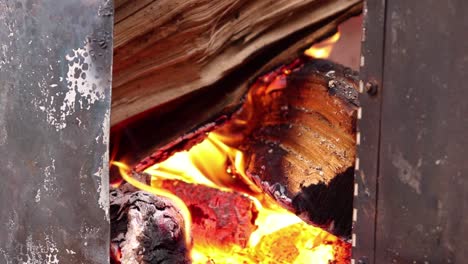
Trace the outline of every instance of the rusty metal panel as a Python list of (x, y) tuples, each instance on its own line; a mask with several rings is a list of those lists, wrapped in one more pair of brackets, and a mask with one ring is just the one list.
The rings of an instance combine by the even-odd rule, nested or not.
[(111, 80), (113, 10), (112, 1), (98, 0), (48, 0), (40, 1), (26, 0), (16, 1), (2, 0), (0, 4), (0, 96), (0, 173), (2, 181), (0, 187), (0, 235), (0, 263), (26, 263), (30, 264), (57, 263), (108, 263), (109, 241), (108, 196), (108, 144)]
[[(464, 0), (440, 1), (425, 1), (424, 5), (416, 1), (391, 0), (387, 2), (384, 75), (382, 113), (378, 210), (376, 237), (376, 263), (425, 263), (466, 263), (468, 256), (468, 241), (464, 238), (468, 236), (468, 162), (468, 104), (466, 100), (468, 93), (466, 82), (468, 70), (468, 43), (465, 36), (468, 31), (468, 2)], [(427, 16), (432, 13), (437, 16)]]
[(385, 0), (369, 1), (365, 2), (363, 11), (364, 19), (362, 37), (362, 46), (360, 64), (361, 68), (360, 73), (360, 99), (361, 107), (358, 111), (357, 156), (355, 176), (354, 199), (353, 227), (352, 244), (353, 246), (352, 253), (355, 263), (373, 263), (375, 244), (375, 227), (377, 190), (378, 160), (380, 132), (380, 114), (382, 99), (382, 94), (379, 90), (382, 88), (384, 35), (385, 11)]
[[(359, 148), (360, 170), (357, 174), (359, 194), (355, 201), (355, 207), (362, 211), (368, 209), (361, 197), (368, 179), (376, 181), (375, 191), (370, 193), (368, 201), (376, 201), (375, 218), (361, 211), (353, 228), (356, 233), (356, 246), (354, 254), (356, 263), (466, 263), (468, 242), (465, 238), (468, 234), (468, 165), (466, 161), (468, 154), (468, 110), (466, 82), (468, 67), (468, 44), (465, 40), (468, 29), (468, 2), (463, 0), (441, 1), (424, 1), (387, 0), (386, 4), (374, 9), (369, 8), (367, 12), (376, 16), (384, 9), (384, 41), (380, 44), (371, 43), (382, 27), (380, 23), (368, 24), (364, 46), (382, 45), (383, 57), (378, 53), (371, 55), (363, 48), (365, 59), (363, 74), (366, 82), (373, 77), (367, 72), (378, 71), (383, 72), (381, 84), (375, 96), (363, 95), (362, 119), (358, 125), (363, 137)], [(371, 247), (362, 248), (362, 237), (368, 237), (375, 229), (375, 238), (369, 245), (375, 244)], [(372, 254), (375, 258), (361, 259), (359, 257)], [(378, 67), (374, 60), (380, 61), (382, 67)], [(372, 97), (378, 102), (371, 105)], [(369, 225), (373, 220), (376, 225)]]

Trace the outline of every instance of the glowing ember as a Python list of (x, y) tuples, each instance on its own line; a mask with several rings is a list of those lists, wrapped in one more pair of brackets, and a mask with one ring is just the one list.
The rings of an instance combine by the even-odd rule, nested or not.
[[(121, 170), (122, 176), (126, 181), (143, 190), (172, 199), (182, 210), (186, 223), (190, 223), (191, 217), (188, 209), (182, 200), (167, 190), (160, 188), (166, 180), (176, 180), (189, 183), (200, 184), (226, 192), (234, 192), (235, 188), (243, 189), (242, 194), (253, 201), (258, 212), (255, 221), (256, 230), (251, 234), (245, 246), (231, 243), (223, 245), (194, 236), (191, 256), (194, 263), (202, 264), (211, 263), (300, 263), (322, 263), (326, 264), (335, 259), (334, 245), (341, 242), (337, 238), (320, 229), (304, 223), (301, 219), (292, 213), (278, 206), (275, 201), (258, 189), (243, 172), (245, 171), (242, 152), (223, 143), (218, 135), (211, 132), (204, 141), (193, 147), (188, 151), (178, 152), (168, 159), (145, 170), (145, 172), (152, 175), (151, 187), (141, 183), (130, 177), (127, 172), (128, 168), (122, 163), (114, 162)], [(198, 234), (199, 230), (189, 229), (195, 227), (187, 225), (186, 230), (191, 230), (192, 234)]]
[[(122, 163), (114, 162), (119, 168), (124, 180), (140, 189), (172, 199), (181, 210), (185, 219), (188, 243), (192, 243), (191, 253), (192, 263), (197, 264), (217, 263), (228, 264), (244, 263), (249, 264), (259, 263), (328, 264), (338, 259), (346, 259), (348, 245), (332, 235), (321, 229), (305, 223), (296, 215), (278, 205), (278, 202), (261, 190), (246, 173), (246, 163), (243, 152), (233, 146), (235, 141), (245, 133), (245, 125), (250, 122), (251, 109), (230, 122), (239, 128), (239, 133), (226, 133), (222, 128), (206, 134), (205, 140), (186, 151), (177, 152), (164, 161), (147, 168), (144, 172), (152, 176), (151, 187), (129, 177), (129, 168)], [(284, 88), (286, 76), (299, 65), (300, 61), (296, 61), (287, 67), (280, 68), (276, 71), (261, 77), (247, 96), (246, 105), (251, 104), (254, 96)], [(216, 222), (213, 216), (200, 216), (194, 208), (192, 203), (203, 195), (203, 205), (222, 212), (216, 212), (224, 222), (224, 226), (237, 225), (227, 235), (221, 224)], [(226, 197), (238, 202), (220, 205), (226, 202), (221, 197)], [(234, 215), (238, 221), (233, 223), (229, 215)], [(207, 234), (211, 230), (221, 230), (217, 233)], [(218, 193), (210, 196), (212, 192)]]
[[(190, 183), (201, 184), (227, 192), (232, 192), (236, 186), (243, 186), (254, 187), (254, 189), (244, 189), (243, 194), (253, 201), (258, 212), (255, 222), (256, 229), (251, 235), (245, 248), (237, 244), (221, 245), (193, 236), (194, 243), (191, 255), (194, 263), (204, 264), (209, 263), (274, 263), (317, 263), (328, 263), (334, 259), (334, 243), (338, 242), (337, 238), (320, 229), (304, 223), (301, 219), (292, 213), (276, 205), (276, 201), (258, 190), (257, 186), (244, 175), (244, 160), (241, 152), (222, 143), (218, 135), (211, 132), (204, 141), (189, 150), (177, 153), (165, 161), (148, 168), (145, 172), (152, 175), (152, 186), (158, 190), (165, 180), (178, 180)], [(195, 235), (198, 230), (192, 230)]]
[(331, 53), (333, 48), (333, 44), (337, 42), (338, 41), (340, 37), (340, 33), (338, 32), (331, 37), (315, 45), (314, 45), (305, 51), (304, 54), (311, 57), (320, 59), (327, 58), (328, 58)]

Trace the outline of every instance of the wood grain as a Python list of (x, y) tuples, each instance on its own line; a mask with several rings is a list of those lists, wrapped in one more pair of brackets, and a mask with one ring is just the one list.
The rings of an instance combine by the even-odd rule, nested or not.
[(276, 1), (258, 0), (254, 1), (238, 0), (225, 0), (219, 1), (197, 0), (125, 1), (116, 1), (114, 42), (113, 97), (111, 123), (116, 124), (132, 116), (185, 95), (216, 83), (237, 69), (249, 64), (263, 52), (280, 53), (276, 50), (269, 50), (271, 46), (307, 29), (312, 32), (312, 27), (318, 28), (354, 6), (359, 5), (360, 0), (339, 0), (329, 1), (307, 0), (280, 0)]

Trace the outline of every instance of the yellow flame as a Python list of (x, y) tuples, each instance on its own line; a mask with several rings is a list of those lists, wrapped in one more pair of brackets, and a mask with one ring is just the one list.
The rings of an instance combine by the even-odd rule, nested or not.
[(185, 234), (186, 244), (187, 246), (191, 245), (191, 215), (187, 207), (183, 201), (178, 197), (171, 193), (167, 191), (162, 189), (154, 188), (131, 177), (129, 174), (130, 169), (127, 165), (121, 162), (113, 161), (112, 164), (118, 167), (120, 174), (124, 180), (135, 187), (139, 189), (153, 194), (159, 196), (165, 197), (171, 200), (175, 204), (176, 208), (180, 210), (182, 215), (184, 219)]
[(255, 247), (263, 237), (267, 236), (278, 231), (279, 230), (288, 226), (302, 222), (300, 218), (284, 209), (277, 208), (276, 210), (265, 208), (262, 207), (259, 211), (256, 222), (258, 229), (251, 234), (249, 241), (249, 246)]
[(304, 54), (311, 57), (320, 59), (327, 58), (328, 58), (331, 53), (333, 49), (333, 44), (337, 42), (339, 40), (340, 36), (340, 32), (337, 32), (331, 37), (319, 43), (314, 45), (305, 51)]
[[(277, 205), (273, 198), (264, 194), (258, 186), (246, 175), (245, 160), (242, 151), (223, 143), (223, 137), (211, 131), (205, 140), (186, 151), (178, 152), (166, 160), (150, 167), (143, 172), (152, 175), (152, 187), (159, 192), (162, 180), (170, 179), (199, 184), (229, 192), (233, 192), (233, 186), (241, 182), (250, 189), (248, 193), (244, 193), (255, 205), (258, 212), (255, 222), (257, 229), (251, 234), (246, 247), (242, 249), (241, 245), (229, 245), (229, 248), (216, 248), (212, 246), (198, 243), (195, 237), (193, 241), (194, 243), (191, 253), (193, 264), (220, 263), (232, 264), (243, 263), (265, 263), (264, 259), (275, 261), (276, 255), (268, 250), (259, 250), (266, 243), (275, 243), (284, 240), (283, 235), (296, 229), (296, 233), (290, 247), (294, 248), (291, 252), (293, 262), (279, 261), (274, 263), (314, 263), (325, 264), (334, 259), (334, 252), (333, 245), (322, 243), (326, 241), (331, 242), (337, 241), (337, 238), (320, 229), (304, 223), (298, 216)], [(168, 197), (167, 193), (164, 189), (164, 196)], [(149, 188), (145, 184), (144, 188)]]
[[(181, 209), (185, 220), (187, 243), (193, 243), (190, 252), (193, 264), (239, 264), (269, 263), (286, 264), (328, 264), (337, 257), (337, 261), (348, 258), (349, 246), (341, 243), (338, 238), (321, 229), (305, 223), (296, 215), (281, 207), (275, 199), (265, 193), (247, 174), (249, 165), (243, 152), (236, 147), (244, 142), (252, 130), (256, 111), (263, 105), (255, 102), (255, 98), (286, 87), (286, 77), (301, 61), (295, 61), (289, 65), (259, 77), (247, 95), (245, 105), (240, 113), (232, 118), (227, 126), (222, 126), (207, 134), (204, 140), (187, 151), (177, 152), (166, 160), (147, 168), (144, 172), (151, 175), (151, 186), (138, 182), (129, 175), (129, 168), (122, 163), (113, 163), (119, 167), (123, 179), (143, 190), (169, 198)], [(253, 202), (246, 205), (255, 221), (254, 226), (245, 226), (246, 232), (235, 238), (217, 240), (218, 236), (210, 237), (206, 230), (201, 230), (205, 220), (209, 220), (209, 229), (218, 224), (215, 219), (200, 219), (197, 211), (193, 216), (194, 220), (202, 220), (203, 224), (196, 222), (192, 223), (192, 217), (185, 203), (168, 190), (181, 185), (181, 196), (188, 204), (193, 205), (190, 201), (191, 189), (184, 188), (196, 188), (195, 184), (202, 185), (225, 192), (239, 193)], [(338, 40), (339, 32), (329, 39), (309, 49), (310, 56), (324, 58), (331, 52), (332, 44)], [(237, 214), (239, 208), (232, 204), (232, 211), (226, 212)], [(193, 191), (213, 191), (205, 187)], [(190, 240), (190, 231), (195, 236)], [(206, 238), (197, 234), (206, 234)], [(190, 186), (180, 181), (195, 185)]]

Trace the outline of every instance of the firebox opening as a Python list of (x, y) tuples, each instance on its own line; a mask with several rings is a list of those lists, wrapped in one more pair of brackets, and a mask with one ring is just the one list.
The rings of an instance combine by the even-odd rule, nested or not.
[[(151, 263), (165, 259), (174, 263), (192, 263), (196, 264), (217, 263), (350, 263), (352, 198), (355, 150), (357, 91), (361, 27), (362, 17), (354, 17), (339, 26), (339, 32), (305, 50), (303, 54), (255, 78), (249, 85), (248, 91), (235, 111), (220, 114), (170, 143), (158, 148), (150, 155), (136, 163), (128, 163), (125, 157), (114, 161), (111, 170), (115, 170), (112, 186), (111, 206), (118, 208), (111, 217), (112, 225), (111, 250), (113, 263)], [(129, 157), (141, 153), (126, 153)]]

